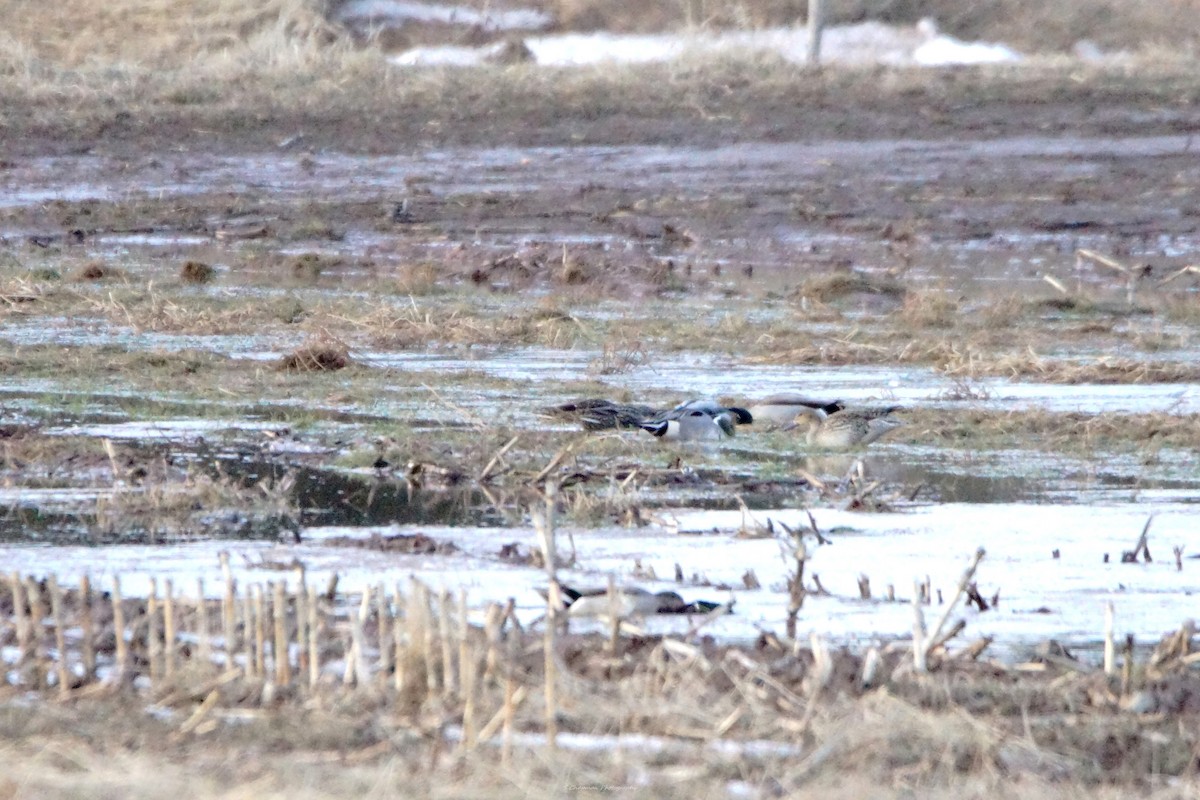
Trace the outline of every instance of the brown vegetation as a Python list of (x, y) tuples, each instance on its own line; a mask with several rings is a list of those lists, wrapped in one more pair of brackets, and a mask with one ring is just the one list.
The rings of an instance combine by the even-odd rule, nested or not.
[(203, 262), (192, 260), (187, 260), (182, 266), (180, 272), (180, 277), (185, 283), (200, 284), (205, 284), (210, 282), (215, 278), (216, 272), (215, 268), (208, 264)]
[[(124, 796), (146, 795), (211, 761), (255, 759), (254, 773), (288, 787), (297, 775), (312, 788), (372, 779), (376, 787), (412, 788), (413, 782), (450, 781), (456, 793), (482, 791), (490, 770), (506, 771), (525, 795), (584, 780), (620, 786), (635, 769), (663, 797), (691, 797), (698, 788), (735, 780), (792, 791), (846, 785), (848, 773), (890, 793), (914, 785), (935, 794), (967, 781), (998, 791), (1018, 777), (1026, 787), (1134, 787), (1169, 776), (1194, 781), (1200, 690), (1193, 668), (1194, 625), (1168, 635), (1149, 657), (1129, 652), (1105, 674), (1056, 647), (1013, 667), (982, 659), (986, 640), (968, 646), (934, 645), (929, 653), (930, 674), (920, 674), (907, 643), (857, 654), (814, 639), (812, 649), (796, 649), (767, 632), (754, 648), (721, 646), (692, 637), (550, 637), (523, 631), (508, 606), (490, 605), (480, 623), (469, 620), (461, 598), (435, 594), (419, 582), (353, 595), (307, 585), (299, 570), (297, 591), (284, 580), (240, 589), (227, 579), (218, 599), (200, 602), (183, 587), (156, 584), (145, 601), (104, 596), (86, 581), (79, 589), (10, 575), (0, 593), (0, 631), (18, 654), (0, 698), (31, 689), (59, 702), (0, 703), (4, 748), (20, 750), (63, 725), (56, 710), (70, 703), (75, 752), (69, 766), (39, 760), (6, 773), (42, 796), (68, 795), (81, 779), (69, 777), (83, 763), (86, 778), (125, 787)], [(118, 779), (98, 765), (102, 754), (136, 763), (136, 751), (178, 765), (163, 776), (131, 771)], [(560, 733), (608, 738), (621, 757), (575, 749)], [(654, 747), (627, 748), (620, 736), (648, 737)], [(216, 795), (201, 777), (190, 796)], [(555, 729), (544, 729), (545, 710), (556, 707)], [(556, 649), (552, 661), (543, 656), (547, 641)], [(226, 781), (254, 779), (242, 772)], [(545, 767), (519, 769), (527, 760)], [(32, 626), (45, 615), (53, 624)]]
[(328, 337), (322, 337), (317, 340), (281, 357), (278, 363), (278, 368), (285, 371), (302, 372), (317, 372), (334, 371), (344, 369), (352, 363), (349, 348), (343, 343)]

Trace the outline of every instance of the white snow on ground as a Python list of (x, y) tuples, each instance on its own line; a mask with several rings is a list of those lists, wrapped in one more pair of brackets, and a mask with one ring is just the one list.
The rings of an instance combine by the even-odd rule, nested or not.
[[(703, 57), (736, 54), (774, 54), (796, 64), (807, 61), (807, 30), (803, 26), (752, 31), (696, 32), (632, 35), (599, 32), (527, 37), (523, 40), (538, 65), (563, 67), (605, 64), (631, 64), (668, 61), (687, 56)], [(936, 66), (1020, 61), (1021, 55), (1003, 44), (964, 42), (939, 33), (930, 21), (913, 28), (891, 26), (876, 22), (826, 28), (821, 42), (822, 63), (858, 65), (876, 64)], [(441, 46), (416, 48), (393, 56), (393, 63), (405, 66), (426, 65), (459, 66), (481, 64), (498, 54), (505, 43), (496, 43), (481, 47)]]
[(354, 26), (379, 26), (398, 27), (407, 22), (430, 22), (479, 28), (495, 31), (522, 30), (536, 30), (549, 26), (554, 19), (547, 13), (534, 9), (515, 9), (509, 10), (491, 9), (484, 11), (462, 6), (437, 5), (401, 0), (352, 0), (339, 8), (333, 17), (339, 21)]

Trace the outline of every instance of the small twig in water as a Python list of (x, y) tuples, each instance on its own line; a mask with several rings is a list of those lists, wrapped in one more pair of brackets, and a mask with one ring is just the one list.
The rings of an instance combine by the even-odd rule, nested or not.
[(1148, 518), (1144, 526), (1133, 550), (1123, 552), (1121, 558), (1121, 563), (1137, 563), (1140, 556), (1144, 554), (1144, 563), (1150, 563), (1153, 561), (1148, 546), (1148, 533), (1156, 513), (1151, 513)]

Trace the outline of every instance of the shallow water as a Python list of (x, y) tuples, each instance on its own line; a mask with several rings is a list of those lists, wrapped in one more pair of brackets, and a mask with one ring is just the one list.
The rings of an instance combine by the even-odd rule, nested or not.
[[(1118, 169), (1123, 180), (1155, 180), (1146, 164), (1173, 165), (1176, 181), (1199, 175), (1185, 136), (1130, 137), (1118, 139), (1030, 136), (981, 142), (897, 140), (730, 144), (710, 149), (659, 146), (420, 149), (409, 155), (365, 156), (337, 153), (161, 154), (132, 165), (100, 155), (46, 157), (19, 161), (0, 172), (0, 207), (15, 209), (56, 201), (253, 196), (302, 205), (312, 197), (337, 197), (340, 203), (396, 203), (408, 198), (414, 215), (454, 242), (465, 242), (503, 254), (534, 242), (553, 246), (593, 242), (617, 249), (632, 246), (660, 256), (663, 246), (650, 235), (667, 221), (693, 232), (707, 263), (750, 263), (765, 269), (786, 269), (817, 252), (833, 257), (874, 248), (875, 258), (853, 258), (865, 268), (886, 257), (892, 243), (880, 230), (885, 220), (904, 221), (921, 205), (923, 268), (961, 280), (1014, 280), (1034, 287), (1045, 271), (1070, 277), (1075, 247), (1105, 245), (1114, 231), (1126, 231), (1129, 258), (1189, 257), (1200, 242), (1171, 192), (1146, 191), (1135, 206), (1120, 198), (1081, 202), (1071, 197), (1069, 181), (1101, 181)], [(866, 179), (881, 189), (873, 196), (831, 197), (833, 220), (862, 220), (870, 227), (837, 225), (796, 215), (808, 192)], [(150, 233), (94, 232), (100, 248), (185, 248), (198, 242), (197, 231), (162, 229)], [(388, 258), (397, 237), (378, 237), (376, 221), (352, 226), (336, 250), (342, 254)], [(624, 198), (659, 197), (669, 200), (660, 211), (612, 214), (625, 204), (602, 199), (619, 195)], [(559, 212), (550, 217), (519, 205), (550, 186), (562, 198)], [(398, 256), (442, 254), (448, 239), (404, 244)], [(516, 205), (501, 218), (485, 219), (476, 209), (489, 201)], [(987, 195), (1004, 185), (1014, 195), (1005, 203)], [(23, 236), (36, 232), (22, 225), (1, 233)], [(1064, 186), (1061, 199), (1046, 186)], [(405, 180), (412, 179), (421, 191), (411, 191)], [(713, 202), (725, 213), (708, 213)]]

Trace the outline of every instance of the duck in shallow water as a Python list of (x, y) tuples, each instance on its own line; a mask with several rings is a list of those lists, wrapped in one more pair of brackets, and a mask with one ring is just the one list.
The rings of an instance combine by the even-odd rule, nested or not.
[(830, 414), (818, 408), (807, 409), (797, 413), (792, 423), (786, 426), (785, 430), (807, 426), (806, 441), (811, 446), (832, 449), (842, 449), (869, 445), (891, 431), (903, 425), (903, 422), (890, 416), (894, 412), (900, 409), (897, 405), (877, 408), (845, 408)]
[(572, 401), (539, 409), (540, 415), (554, 418), (578, 420), (585, 429), (593, 431), (626, 428), (641, 428), (663, 438), (680, 440), (719, 439), (733, 435), (736, 425), (750, 424), (754, 419), (748, 410), (738, 407), (727, 407), (712, 400), (693, 400), (684, 402), (668, 410), (658, 410), (646, 405), (619, 403), (604, 399), (595, 398)]
[(737, 425), (732, 414), (723, 412), (713, 416), (700, 411), (692, 411), (675, 418), (643, 422), (639, 427), (661, 439), (677, 441), (698, 441), (726, 439), (734, 436)]
[(641, 423), (641, 428), (663, 439), (686, 441), (721, 439), (732, 437), (735, 433), (737, 426), (753, 424), (753, 417), (747, 409), (725, 406), (712, 400), (692, 400), (680, 404)]
[(845, 408), (845, 404), (841, 400), (828, 401), (816, 399), (802, 395), (790, 394), (777, 394), (749, 401), (747, 405), (748, 412), (753, 418), (755, 426), (772, 427), (781, 427), (791, 424), (798, 415), (812, 409), (819, 409), (829, 416)]
[[(617, 590), (616, 607), (618, 617), (643, 616), (659, 614), (705, 614), (722, 607), (731, 613), (733, 602), (723, 603), (701, 600), (687, 602), (675, 591), (650, 592), (638, 587), (626, 587)], [(612, 610), (611, 602), (606, 588), (576, 588), (560, 584), (563, 601), (569, 615), (577, 617), (608, 616)], [(546, 591), (539, 590), (544, 596)]]
[(647, 405), (619, 403), (599, 397), (568, 402), (539, 409), (539, 414), (548, 417), (579, 421), (585, 430), (594, 431), (625, 428), (638, 428), (643, 421), (664, 412)]

